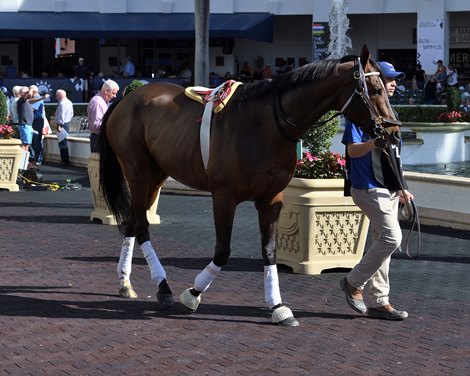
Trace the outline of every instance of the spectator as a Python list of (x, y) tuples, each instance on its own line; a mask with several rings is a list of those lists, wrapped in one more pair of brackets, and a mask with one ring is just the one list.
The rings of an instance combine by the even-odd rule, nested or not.
[(183, 79), (189, 84), (192, 78), (192, 72), (190, 68), (189, 68), (187, 64), (183, 64), (182, 69), (180, 73), (179, 77)]
[(10, 99), (10, 107), (9, 105), (10, 111), (9, 116), (10, 120), (13, 125), (18, 125), (18, 118), (17, 103), (19, 99), (21, 96), (21, 91), (22, 87), (20, 86), (14, 86), (12, 89), (12, 96)]
[(56, 91), (56, 98), (58, 102), (55, 114), (55, 120), (57, 124), (57, 132), (65, 136), (59, 143), (59, 147), (62, 165), (70, 165), (68, 146), (66, 137), (69, 132), (70, 128), (70, 124), (74, 115), (73, 106), (72, 102), (68, 99), (65, 91), (61, 89)]
[(119, 90), (118, 84), (114, 81), (109, 79), (104, 82), (101, 89), (90, 101), (87, 108), (87, 115), (90, 134), (90, 149), (92, 153), (100, 153), (99, 144), (99, 135), (100, 129), (104, 115), (108, 108), (108, 104), (116, 95)]
[(425, 81), (424, 90), (424, 100), (425, 104), (438, 104), (437, 95), (437, 88), (436, 77), (433, 75), (427, 75), (427, 80)]
[(268, 63), (263, 67), (262, 72), (262, 79), (268, 79), (272, 78), (273, 73), (271, 67), (269, 63)]
[(29, 152), (30, 145), (32, 144), (33, 134), (33, 130), (32, 126), (34, 118), (33, 110), (28, 100), (30, 97), (30, 91), (28, 87), (22, 87), (20, 90), (20, 96), (17, 102), (17, 107), (18, 123), (20, 134), (21, 143), (22, 143), (21, 147), (23, 151)]
[(42, 146), (43, 133), (45, 113), (44, 100), (49, 97), (49, 94), (45, 94), (44, 96), (40, 96), (38, 87), (36, 85), (32, 85), (29, 87), (30, 93), (30, 98), (28, 101), (33, 109), (34, 119), (32, 124), (33, 130), (33, 138), (31, 146), (32, 148), (32, 154), (33, 164), (41, 165), (43, 161)]
[(458, 80), (458, 74), (457, 70), (453, 65), (449, 63), (448, 65), (447, 72), (447, 85), (448, 87), (452, 87), (457, 86)]
[(164, 65), (160, 65), (155, 76), (155, 78), (162, 78), (166, 77), (166, 71)]
[(127, 56), (127, 60), (123, 71), (123, 76), (127, 78), (131, 77), (135, 77), (135, 67), (132, 61), (132, 60), (131, 56)]
[(16, 78), (17, 74), (17, 71), (15, 66), (10, 62), (6, 69), (6, 74), (7, 78)]
[(417, 64), (415, 68), (415, 70), (413, 74), (413, 79), (416, 83), (417, 88), (421, 90), (424, 88), (425, 78), (425, 72), (422, 68), (421, 64)]
[(83, 102), (87, 102), (89, 98), (88, 86), (88, 82), (90, 74), (90, 70), (86, 64), (85, 66), (84, 60), (81, 56), (78, 60), (78, 64), (73, 67), (73, 71), (74, 79), (80, 79), (82, 83), (83, 97)]
[(240, 71), (240, 76), (242, 80), (246, 82), (252, 80), (252, 79), (254, 75), (254, 69), (249, 65), (247, 61), (245, 61), (242, 66), (242, 68)]

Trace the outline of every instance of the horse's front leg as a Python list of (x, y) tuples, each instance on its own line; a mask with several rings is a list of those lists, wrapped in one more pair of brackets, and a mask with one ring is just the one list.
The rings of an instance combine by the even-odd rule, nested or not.
[(212, 261), (207, 265), (205, 269), (196, 276), (193, 287), (185, 290), (180, 296), (180, 301), (184, 308), (191, 312), (196, 311), (201, 301), (201, 293), (206, 291), (221, 269), (227, 262), (230, 256), (230, 245), (236, 204), (234, 200), (226, 196), (220, 196), (213, 194), (213, 201), (214, 218), (216, 235), (216, 243), (214, 257)]
[(259, 200), (255, 201), (255, 206), (258, 212), (260, 231), (261, 236), (262, 254), (264, 262), (264, 278), (265, 302), (272, 311), (272, 320), (274, 324), (289, 326), (298, 326), (299, 322), (295, 318), (291, 310), (286, 306), (282, 302), (280, 291), (276, 260), (276, 246), (275, 237), (277, 221), (282, 207), (282, 192), (272, 199), (266, 200)]

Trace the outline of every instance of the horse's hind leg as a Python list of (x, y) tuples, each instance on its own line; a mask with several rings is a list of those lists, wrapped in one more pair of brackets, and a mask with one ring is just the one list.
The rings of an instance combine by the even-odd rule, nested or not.
[(272, 320), (275, 324), (287, 326), (298, 326), (299, 322), (295, 318), (291, 310), (286, 306), (282, 302), (279, 285), (279, 281), (276, 262), (276, 246), (275, 241), (276, 225), (282, 205), (282, 196), (280, 194), (273, 199), (267, 200), (256, 200), (255, 205), (258, 212), (262, 249), (262, 254), (264, 262), (264, 279), (265, 301), (269, 308), (273, 309), (272, 316)]
[(132, 261), (135, 238), (134, 236), (126, 236), (123, 240), (121, 247), (121, 252), (120, 257), (117, 268), (118, 277), (121, 280), (120, 285), (119, 295), (124, 298), (129, 298), (133, 299), (138, 297), (130, 281), (130, 278), (132, 266)]
[(155, 199), (159, 188), (167, 177), (155, 164), (147, 169), (140, 169), (131, 175), (125, 173), (131, 194), (131, 213), (126, 230), (126, 238), (135, 236), (149, 267), (152, 280), (158, 287), (157, 302), (165, 306), (172, 306), (174, 303), (172, 292), (168, 284), (165, 271), (150, 240), (149, 229), (149, 224), (146, 216), (146, 212)]

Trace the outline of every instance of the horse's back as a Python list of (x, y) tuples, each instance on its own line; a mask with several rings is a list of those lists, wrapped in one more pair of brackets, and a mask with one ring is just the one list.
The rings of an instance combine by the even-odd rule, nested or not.
[(199, 123), (203, 110), (203, 106), (185, 96), (183, 87), (170, 83), (152, 83), (144, 86), (125, 96), (112, 113), (109, 119), (107, 132), (109, 141), (122, 162), (135, 163), (135, 159), (152, 159), (166, 174), (187, 185), (200, 189), (207, 189), (207, 178), (202, 162), (199, 139)]

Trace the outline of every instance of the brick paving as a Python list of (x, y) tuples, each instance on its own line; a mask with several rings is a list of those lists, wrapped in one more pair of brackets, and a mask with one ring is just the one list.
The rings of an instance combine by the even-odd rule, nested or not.
[[(81, 182), (85, 189), (74, 191), (29, 191), (22, 189), (19, 193), (0, 192), (0, 375), (315, 375), (468, 375), (470, 346), (469, 310), (470, 296), (470, 236), (468, 232), (429, 227), (423, 228), (423, 245), (420, 257), (415, 261), (397, 254), (391, 262), (392, 302), (409, 312), (410, 318), (401, 322), (374, 320), (354, 312), (347, 306), (338, 284), (346, 270), (334, 270), (317, 276), (295, 275), (286, 268), (279, 268), (282, 298), (293, 310), (301, 325), (295, 329), (270, 325), (270, 311), (264, 307), (263, 277), (256, 212), (251, 203), (243, 203), (237, 211), (230, 262), (203, 296), (201, 306), (195, 314), (187, 314), (178, 309), (163, 311), (155, 302), (155, 293), (144, 258), (136, 246), (132, 279), (139, 296), (137, 300), (123, 300), (116, 295), (119, 287), (116, 271), (121, 239), (116, 228), (89, 222), (92, 203), (85, 169), (64, 170), (53, 166), (43, 166), (43, 180), (60, 182), (68, 178)], [(163, 223), (151, 226), (152, 241), (166, 268), (170, 284), (176, 297), (191, 284), (196, 274), (210, 261), (214, 244), (211, 201), (207, 196), (162, 194), (158, 212)]]

